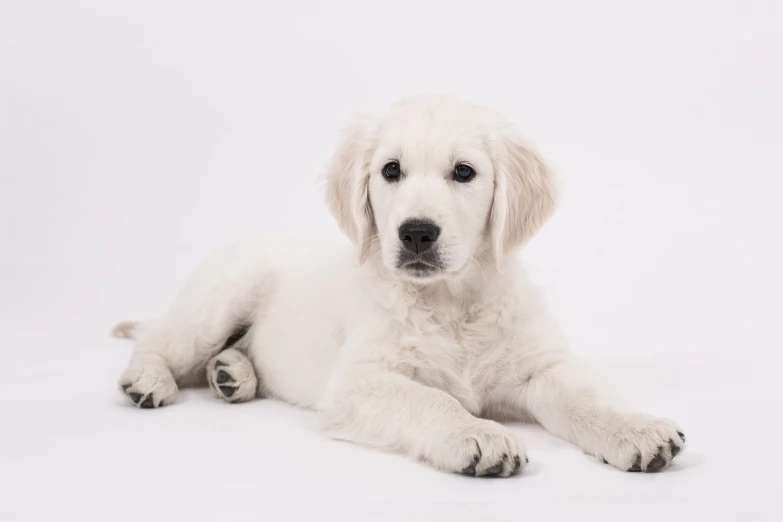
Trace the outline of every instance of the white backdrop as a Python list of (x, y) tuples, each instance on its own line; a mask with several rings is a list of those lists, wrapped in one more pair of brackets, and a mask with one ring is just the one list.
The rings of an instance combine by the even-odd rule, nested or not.
[[(7, 0), (0, 3), (0, 343), (5, 377), (0, 378), (0, 461), (0, 519), (42, 521), (48, 508), (84, 520), (179, 517), (250, 519), (308, 514), (386, 518), (449, 515), (555, 519), (583, 514), (654, 517), (679, 508), (724, 518), (773, 516), (771, 485), (780, 429), (781, 390), (775, 378), (781, 364), (783, 177), (783, 6), (775, 1), (543, 2), (335, 2), (67, 1)], [(691, 445), (674, 471), (647, 478), (610, 472), (532, 427), (515, 426), (541, 464), (536, 473), (504, 483), (443, 476), (397, 458), (311, 437), (312, 416), (271, 402), (221, 409), (202, 391), (187, 392), (177, 407), (149, 413), (129, 409), (113, 387), (130, 349), (106, 337), (114, 321), (157, 315), (192, 268), (210, 252), (234, 238), (271, 229), (341, 237), (323, 204), (317, 180), (342, 122), (355, 110), (378, 107), (405, 96), (436, 92), (455, 94), (497, 107), (521, 127), (560, 174), (565, 191), (559, 212), (528, 247), (526, 257), (549, 296), (576, 351), (593, 359), (615, 384), (647, 410), (677, 418), (689, 434)], [(275, 446), (271, 455), (256, 449), (246, 455), (236, 441)], [(226, 462), (204, 462), (221, 453), (234, 455)], [(215, 427), (218, 422), (235, 424), (229, 435)], [(240, 495), (226, 504), (219, 495)]]

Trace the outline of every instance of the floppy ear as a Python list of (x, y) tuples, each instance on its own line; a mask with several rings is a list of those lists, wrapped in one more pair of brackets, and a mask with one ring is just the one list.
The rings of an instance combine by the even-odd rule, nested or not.
[(374, 220), (369, 200), (369, 166), (373, 145), (369, 117), (361, 115), (356, 117), (342, 132), (336, 149), (329, 163), (326, 174), (326, 192), (327, 206), (336, 219), (343, 232), (352, 240), (359, 250), (359, 260), (361, 264), (369, 254), (374, 226)]
[(496, 175), (494, 196), (490, 221), (490, 231), (492, 248), (498, 270), (502, 268), (502, 262), (505, 254), (527, 242), (553, 213), (555, 206), (556, 188), (553, 176), (541, 158), (516, 135), (508, 135), (501, 138), (496, 154), (495, 163)]

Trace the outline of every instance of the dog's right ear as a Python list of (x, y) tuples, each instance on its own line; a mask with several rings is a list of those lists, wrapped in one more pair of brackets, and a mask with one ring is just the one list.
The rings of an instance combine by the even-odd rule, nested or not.
[(369, 254), (374, 227), (374, 219), (369, 200), (369, 166), (374, 145), (372, 120), (369, 115), (362, 114), (355, 117), (344, 129), (339, 139), (336, 150), (329, 163), (326, 175), (326, 196), (328, 208), (334, 216), (343, 232), (354, 242), (359, 252), (359, 262), (363, 262)]

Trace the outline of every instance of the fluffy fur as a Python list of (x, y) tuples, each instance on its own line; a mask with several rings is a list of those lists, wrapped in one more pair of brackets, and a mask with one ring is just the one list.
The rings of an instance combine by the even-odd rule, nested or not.
[[(133, 356), (120, 381), (123, 391), (140, 407), (157, 407), (174, 403), (179, 386), (207, 381), (215, 395), (232, 403), (264, 395), (320, 411), (325, 431), (331, 436), (406, 454), (442, 470), (473, 475), (511, 475), (527, 463), (525, 445), (494, 419), (522, 419), (540, 422), (548, 431), (621, 470), (654, 471), (665, 468), (684, 445), (684, 436), (672, 421), (634, 413), (600, 390), (572, 356), (537, 292), (514, 262), (514, 254), (554, 212), (555, 182), (541, 158), (497, 112), (448, 97), (420, 97), (397, 103), (380, 115), (359, 117), (348, 126), (329, 165), (326, 182), (327, 203), (343, 231), (356, 244), (355, 252), (335, 245), (299, 244), (270, 240), (233, 245), (194, 273), (164, 317), (140, 323), (120, 322), (114, 334), (137, 339)], [(423, 271), (401, 263), (405, 252), (398, 227), (409, 219), (428, 219), (441, 228), (429, 254), (438, 264)], [(461, 184), (452, 175), (457, 164), (470, 165), (477, 174), (471, 182)], [(402, 175), (391, 182), (383, 175), (384, 165), (398, 161)]]

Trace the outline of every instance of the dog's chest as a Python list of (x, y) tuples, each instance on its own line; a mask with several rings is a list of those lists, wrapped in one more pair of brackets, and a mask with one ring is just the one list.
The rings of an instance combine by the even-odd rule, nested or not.
[(502, 361), (508, 348), (507, 337), (501, 303), (478, 303), (467, 306), (451, 301), (423, 300), (419, 298), (410, 303), (399, 313), (395, 322), (396, 347), (386, 360), (390, 368), (424, 384), (441, 389), (455, 397), (470, 411), (477, 414), (480, 410), (482, 398), (497, 380), (498, 361)]

